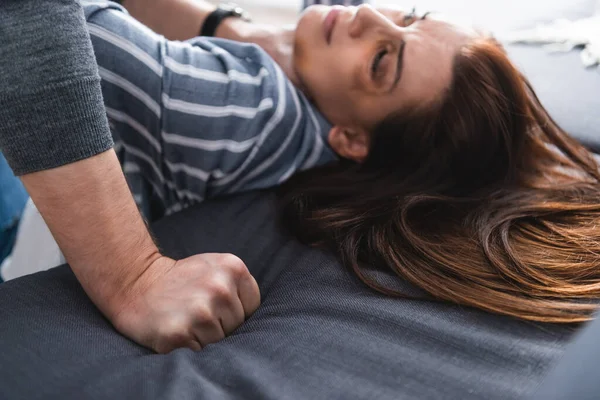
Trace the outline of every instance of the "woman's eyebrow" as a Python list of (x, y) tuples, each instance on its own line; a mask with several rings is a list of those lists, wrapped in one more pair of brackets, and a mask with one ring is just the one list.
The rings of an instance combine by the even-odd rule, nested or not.
[[(398, 83), (401, 79), (404, 55), (404, 51), (406, 43), (403, 39), (399, 48), (398, 54), (397, 67), (394, 81), (389, 92), (392, 92), (396, 88)], [(429, 14), (433, 12), (429, 11), (422, 15), (418, 20), (425, 20)], [(415, 10), (413, 7), (412, 15), (415, 16)]]

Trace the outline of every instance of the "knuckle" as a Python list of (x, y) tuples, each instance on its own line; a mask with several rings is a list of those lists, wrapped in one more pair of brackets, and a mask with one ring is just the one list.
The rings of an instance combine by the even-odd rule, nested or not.
[(229, 269), (232, 274), (237, 277), (241, 277), (245, 275), (248, 271), (246, 266), (244, 262), (238, 257), (232, 254), (229, 254), (224, 256), (223, 262)]
[(196, 322), (203, 324), (211, 321), (215, 319), (215, 316), (211, 309), (208, 306), (205, 301), (197, 303), (192, 309), (193, 317)]
[(201, 342), (205, 343), (206, 341), (206, 337), (205, 333), (207, 332), (214, 331), (216, 327), (220, 327), (220, 323), (218, 319), (209, 319), (198, 321), (196, 325), (195, 325), (198, 332), (198, 335), (203, 337), (203, 341)]
[(161, 340), (160, 339), (157, 343), (152, 346), (152, 347), (157, 353), (162, 354), (167, 354), (174, 348), (171, 346), (167, 343)]
[(226, 265), (233, 265), (237, 263), (241, 263), (242, 262), (240, 258), (233, 254), (227, 253), (221, 255), (221, 262)]
[(157, 344), (154, 346), (157, 351), (161, 353), (167, 352), (175, 348), (183, 347), (188, 340), (187, 330), (183, 323), (173, 319), (171, 319), (164, 322), (161, 326), (158, 332)]
[(159, 329), (159, 333), (161, 337), (170, 337), (178, 332), (182, 332), (184, 328), (183, 324), (180, 319), (173, 318), (169, 318), (162, 322)]
[(219, 302), (231, 302), (233, 299), (233, 294), (231, 290), (226, 284), (216, 282), (212, 284), (210, 289), (211, 293), (211, 297), (215, 300)]

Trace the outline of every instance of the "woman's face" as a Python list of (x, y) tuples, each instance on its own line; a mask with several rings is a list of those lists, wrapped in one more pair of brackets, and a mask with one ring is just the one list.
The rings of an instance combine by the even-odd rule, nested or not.
[(451, 82), (453, 57), (466, 42), (477, 34), (474, 30), (450, 23), (437, 14), (430, 14), (423, 20), (419, 14), (412, 18), (399, 11), (377, 10), (369, 6), (351, 7), (312, 6), (304, 12), (297, 26), (294, 53), (294, 65), (304, 90), (324, 115), (334, 125), (371, 132), (380, 121), (404, 108), (433, 101), (442, 94)]

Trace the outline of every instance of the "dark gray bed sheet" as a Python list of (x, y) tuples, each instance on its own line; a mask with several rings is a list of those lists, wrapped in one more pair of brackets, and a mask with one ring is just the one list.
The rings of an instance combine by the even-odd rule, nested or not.
[(258, 398), (263, 399), (513, 399), (532, 392), (552, 363), (556, 361), (572, 332), (562, 327), (527, 323), (455, 306), (415, 300), (395, 300), (373, 293), (359, 282), (332, 257), (320, 251), (306, 248), (278, 229), (273, 194), (257, 193), (206, 204), (180, 213), (155, 225), (156, 235), (167, 254), (180, 257), (207, 251), (231, 251), (243, 258), (260, 283), (263, 300), (261, 307), (234, 335), (197, 353), (181, 349), (168, 355), (154, 355), (117, 334), (89, 301), (66, 266), (7, 283), (0, 287), (0, 399), (56, 398), (131, 399), (135, 398), (184, 399)]
[[(532, 393), (545, 374), (561, 355), (573, 331), (563, 327), (528, 323), (464, 308), (421, 300), (395, 300), (378, 295), (365, 288), (330, 255), (300, 245), (277, 226), (273, 194), (259, 193), (204, 204), (159, 222), (153, 228), (164, 251), (177, 258), (200, 252), (232, 252), (243, 258), (260, 284), (264, 304), (234, 335), (197, 353), (182, 349), (167, 355), (154, 355), (116, 333), (85, 296), (70, 270), (65, 266), (0, 285), (0, 399), (128, 399), (145, 398), (168, 399), (219, 399), (223, 398), (302, 399), (518, 399)], [(598, 122), (600, 74), (582, 70), (576, 54), (548, 56), (538, 48), (514, 47), (509, 50), (531, 78), (544, 102), (564, 126), (589, 144), (600, 137)], [(391, 276), (379, 275), (394, 282)]]

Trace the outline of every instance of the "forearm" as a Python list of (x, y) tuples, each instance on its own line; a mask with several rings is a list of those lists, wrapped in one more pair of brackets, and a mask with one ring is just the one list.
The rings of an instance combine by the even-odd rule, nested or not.
[(216, 7), (208, 2), (199, 0), (124, 0), (122, 4), (132, 16), (156, 32), (171, 40), (186, 40), (198, 36), (205, 19)]
[[(197, 0), (124, 0), (122, 4), (132, 16), (156, 32), (171, 40), (187, 40), (200, 35), (200, 31), (207, 16), (217, 8), (207, 1)], [(231, 40), (248, 41), (253, 24), (237, 18), (227, 18), (217, 29), (214, 36)]]
[(22, 176), (22, 180), (81, 284), (92, 300), (109, 318), (116, 313), (122, 299), (128, 294), (127, 290), (144, 269), (160, 256), (158, 250), (149, 234), (130, 193), (114, 151), (110, 150), (90, 158), (67, 165)]

